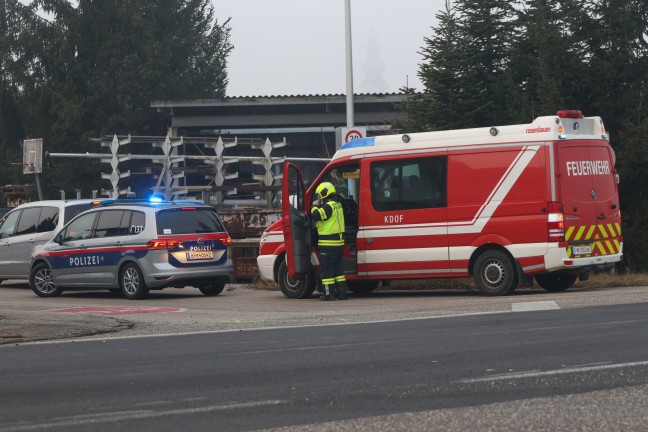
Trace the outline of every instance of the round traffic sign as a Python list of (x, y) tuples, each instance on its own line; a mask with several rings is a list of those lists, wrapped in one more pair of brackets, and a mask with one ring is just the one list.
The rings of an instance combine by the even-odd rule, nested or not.
[(364, 138), (362, 132), (356, 129), (351, 129), (346, 133), (344, 143), (348, 142), (352, 140), (363, 138)]

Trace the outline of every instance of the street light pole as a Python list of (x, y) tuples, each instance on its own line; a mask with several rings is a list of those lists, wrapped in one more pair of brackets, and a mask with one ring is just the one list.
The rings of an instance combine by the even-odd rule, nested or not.
[(346, 106), (347, 128), (350, 128), (354, 126), (353, 86), (353, 78), (352, 55), (351, 19), (350, 0), (345, 0), (345, 33), (346, 55)]

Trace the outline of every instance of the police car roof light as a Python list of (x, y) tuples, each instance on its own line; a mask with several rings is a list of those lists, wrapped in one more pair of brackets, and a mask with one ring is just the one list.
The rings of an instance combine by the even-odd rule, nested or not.
[(118, 205), (122, 205), (145, 204), (150, 204), (150, 201), (145, 199), (111, 199), (109, 200), (103, 200), (99, 202), (99, 205), (103, 206)]
[(579, 110), (559, 110), (556, 115), (560, 118), (574, 118), (578, 119), (583, 118), (583, 113)]

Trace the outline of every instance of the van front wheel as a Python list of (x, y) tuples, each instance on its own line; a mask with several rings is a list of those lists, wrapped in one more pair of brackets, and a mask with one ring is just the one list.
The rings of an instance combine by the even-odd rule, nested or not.
[(278, 271), (278, 282), (282, 292), (287, 297), (293, 299), (303, 299), (311, 297), (316, 285), (315, 280), (314, 273), (312, 269), (307, 273), (305, 280), (296, 280), (291, 278), (289, 274), (286, 261), (284, 260), (280, 265)]
[(474, 263), (473, 270), (473, 274), (474, 280), (480, 292), (485, 295), (492, 296), (506, 295), (514, 291), (518, 283), (514, 268), (513, 262), (504, 252), (497, 250), (490, 250), (481, 254)]

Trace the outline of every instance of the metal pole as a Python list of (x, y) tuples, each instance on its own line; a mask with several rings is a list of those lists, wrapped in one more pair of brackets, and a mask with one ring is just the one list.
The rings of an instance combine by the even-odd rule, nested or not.
[(42, 201), (43, 199), (41, 185), (39, 175), (38, 173), (35, 173), (35, 178), (37, 186), (37, 190), (39, 199), (39, 201)]
[(346, 101), (347, 127), (349, 128), (354, 126), (353, 86), (353, 78), (352, 55), (351, 17), (350, 0), (345, 0), (345, 32), (346, 54)]

